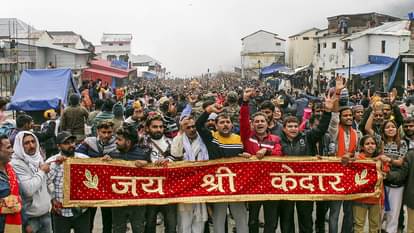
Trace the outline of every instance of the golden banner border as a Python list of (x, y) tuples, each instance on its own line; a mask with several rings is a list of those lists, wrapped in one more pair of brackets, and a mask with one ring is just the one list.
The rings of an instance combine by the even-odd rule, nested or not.
[[(312, 195), (306, 194), (276, 194), (232, 195), (199, 196), (176, 198), (139, 199), (105, 200), (78, 200), (74, 201), (70, 200), (70, 165), (83, 164), (131, 167), (135, 167), (134, 161), (117, 160), (105, 161), (99, 158), (82, 159), (76, 158), (70, 158), (64, 162), (64, 198), (63, 203), (64, 207), (116, 207), (130, 205), (138, 206), (141, 205), (161, 205), (179, 203), (184, 203), (188, 204), (195, 203), (237, 202), (254, 201), (282, 200), (301, 201), (321, 201), (344, 200), (351, 200), (370, 197), (379, 197), (382, 191), (382, 182), (383, 178), (381, 170), (381, 162), (370, 160), (357, 160), (358, 163), (376, 164), (377, 172), (377, 181), (374, 193), (345, 194), (341, 195), (334, 194), (316, 194)], [(263, 161), (278, 162), (340, 162), (340, 158), (332, 157), (324, 157), (320, 158), (308, 156), (290, 156), (288, 157), (266, 157), (260, 160), (255, 157), (248, 159), (238, 157), (223, 159), (219, 159), (199, 162), (187, 161), (183, 161), (173, 162), (168, 164), (168, 168), (176, 168), (193, 166), (203, 166), (241, 162), (259, 162)], [(160, 167), (150, 164), (143, 169), (159, 169)]]

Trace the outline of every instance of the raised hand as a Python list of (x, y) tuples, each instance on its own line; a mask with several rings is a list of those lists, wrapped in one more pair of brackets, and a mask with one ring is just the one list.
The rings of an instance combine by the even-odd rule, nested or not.
[(251, 97), (255, 94), (255, 92), (254, 88), (248, 88), (244, 90), (243, 97), (243, 101), (249, 101)]
[(343, 89), (346, 87), (346, 79), (345, 82), (342, 76), (337, 76), (335, 81), (336, 85), (335, 90), (336, 88), (336, 93), (338, 93)]
[(329, 95), (325, 95), (325, 102), (324, 100), (325, 106), (325, 111), (330, 112), (334, 109), (335, 104), (336, 100), (336, 96), (334, 94), (332, 97), (328, 94)]
[(216, 103), (208, 106), (207, 106), (205, 111), (208, 113), (219, 113), (223, 110), (221, 105)]

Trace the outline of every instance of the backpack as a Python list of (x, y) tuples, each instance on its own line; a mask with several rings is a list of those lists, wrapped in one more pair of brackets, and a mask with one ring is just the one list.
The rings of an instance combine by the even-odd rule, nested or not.
[(10, 122), (4, 122), (0, 127), (0, 135), (6, 135), (8, 137), (10, 136), (12, 132), (15, 128), (14, 124), (13, 124)]

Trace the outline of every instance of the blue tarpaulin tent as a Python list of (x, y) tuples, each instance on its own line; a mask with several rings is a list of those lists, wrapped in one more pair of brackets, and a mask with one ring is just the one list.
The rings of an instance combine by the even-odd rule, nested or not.
[(289, 68), (282, 64), (278, 64), (274, 63), (272, 65), (265, 67), (264, 66), (261, 70), (261, 75), (270, 75), (276, 73), (280, 71), (285, 71), (289, 70)]
[[(362, 77), (360, 78), (365, 78), (381, 73), (391, 67), (391, 66), (395, 60), (396, 59), (388, 57), (382, 56), (369, 56), (369, 64), (367, 64), (351, 67), (351, 74), (354, 75), (359, 75)], [(348, 68), (344, 68), (342, 69), (338, 69), (337, 68), (336, 73), (341, 74), (348, 74)]]
[(79, 94), (70, 69), (28, 69), (23, 71), (11, 101), (9, 109), (11, 110), (34, 111), (44, 110), (53, 108), (56, 109), (59, 105), (60, 100), (65, 104), (66, 104), (70, 89)]

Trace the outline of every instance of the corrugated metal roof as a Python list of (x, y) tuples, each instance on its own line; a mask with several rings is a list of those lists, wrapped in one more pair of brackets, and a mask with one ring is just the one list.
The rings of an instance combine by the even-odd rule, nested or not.
[(138, 55), (130, 54), (130, 60), (133, 64), (136, 63), (150, 63), (150, 65), (161, 64), (160, 62), (153, 58), (149, 56), (144, 54), (140, 55)]
[(27, 37), (29, 30), (32, 32), (37, 31), (34, 27), (30, 26), (26, 23), (19, 19), (15, 18), (0, 18), (0, 37), (9, 37), (9, 35), (12, 37), (16, 37), (23, 38)]
[(75, 44), (80, 40), (81, 40), (79, 35), (53, 35), (53, 43), (56, 44)]
[(132, 39), (132, 34), (120, 34), (104, 33), (102, 37), (101, 42), (130, 42)]
[(38, 43), (30, 44), (26, 42), (20, 42), (19, 40), (19, 44), (24, 44), (30, 46), (38, 47), (43, 48), (48, 48), (52, 49), (66, 52), (81, 55), (85, 55), (91, 53), (87, 51), (70, 48), (68, 48), (61, 46), (49, 44), (44, 44)]
[(90, 68), (86, 68), (88, 69), (84, 69), (84, 72), (88, 72), (95, 73), (108, 76), (118, 78), (127, 78), (128, 76), (128, 74), (122, 74), (118, 73), (105, 70)]
[(318, 31), (320, 31), (320, 29), (315, 27), (308, 29), (294, 35), (288, 37), (290, 38), (302, 35), (303, 34), (304, 34), (313, 30)]
[(365, 30), (360, 32), (354, 33), (351, 35), (347, 37), (343, 38), (343, 40), (351, 40), (356, 39), (365, 35), (383, 35), (404, 36), (409, 36), (412, 34), (409, 30), (410, 21), (406, 20), (401, 20), (403, 21), (388, 22), (383, 24), (383, 25)]
[(256, 34), (260, 32), (262, 32), (266, 33), (271, 34), (276, 38), (283, 41), (287, 41), (284, 39), (277, 36), (279, 35), (268, 31), (263, 30), (259, 30), (246, 36), (241, 39), (242, 40), (244, 40), (246, 38)]

